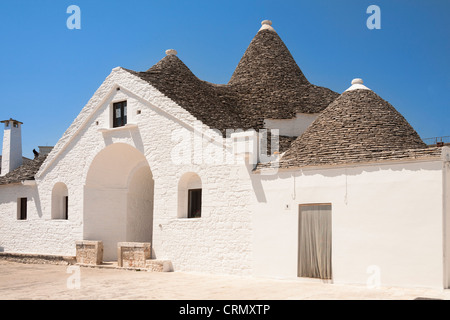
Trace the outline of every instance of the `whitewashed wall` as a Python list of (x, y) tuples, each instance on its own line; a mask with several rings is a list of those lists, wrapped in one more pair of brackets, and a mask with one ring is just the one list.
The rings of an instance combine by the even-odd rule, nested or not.
[[(45, 212), (42, 207), (42, 203), (36, 187), (29, 186), (25, 186), (20, 185), (0, 186), (0, 252), (65, 255), (72, 253), (72, 247), (68, 244), (72, 243), (72, 239), (81, 237), (80, 223), (76, 218), (70, 221), (60, 220), (51, 220), (51, 211)], [(17, 220), (17, 198), (27, 197), (27, 220)], [(47, 190), (49, 198), (51, 197), (51, 190)]]
[(279, 134), (283, 136), (287, 136), (296, 137), (300, 136), (311, 124), (318, 116), (320, 114), (311, 114), (297, 113), (295, 118), (291, 119), (264, 119), (264, 127), (267, 129), (279, 129)]
[(445, 273), (444, 280), (445, 288), (450, 288), (450, 148), (447, 147), (443, 154), (444, 154), (443, 171), (443, 187), (444, 185), (443, 193), (443, 197), (444, 205), (443, 203), (444, 213), (443, 221), (444, 223), (444, 238), (443, 240), (446, 245), (445, 248), (445, 256), (446, 260), (444, 262), (445, 269)]
[(334, 283), (375, 284), (379, 274), (379, 285), (427, 287), (443, 288), (443, 280), (442, 173), (442, 161), (431, 162), (373, 165), (331, 169), (314, 169), (283, 172), (275, 176), (254, 176), (253, 183), (260, 188), (258, 203), (253, 218), (254, 271), (256, 275), (286, 278), (297, 278), (298, 240), (298, 220), (299, 204), (319, 203), (332, 203), (332, 266)]
[[(153, 258), (171, 259), (175, 270), (295, 278), (297, 274), (298, 222), (298, 205), (306, 203), (331, 203), (333, 230), (333, 282), (365, 284), (369, 276), (366, 269), (371, 266), (379, 266), (381, 285), (394, 285), (443, 287), (442, 162), (431, 162), (375, 165), (350, 168), (280, 172), (274, 175), (262, 176), (251, 174), (251, 168), (242, 163), (226, 163), (229, 153), (220, 161), (214, 161), (194, 148), (187, 148), (188, 162), (174, 162), (172, 151), (193, 141), (192, 131), (198, 123), (195, 118), (145, 82), (118, 68), (107, 78), (57, 144), (37, 176), (37, 186), (0, 186), (0, 250), (11, 252), (75, 255), (75, 241), (86, 238), (84, 214), (87, 175), (93, 160), (105, 147), (115, 143), (127, 144), (140, 152), (148, 162), (154, 182), (153, 239)], [(201, 179), (203, 202), (202, 217), (198, 219), (181, 218), (178, 209), (179, 180), (187, 172), (197, 174)], [(69, 203), (69, 220), (51, 220), (52, 189), (60, 181), (68, 187)], [(128, 100), (128, 122), (137, 126), (109, 131), (112, 102)], [(27, 221), (17, 221), (17, 197), (29, 197)], [(202, 150), (214, 153), (214, 136), (208, 132), (200, 141), (209, 147)], [(126, 237), (127, 230), (112, 226), (114, 230)], [(188, 138), (181, 145), (177, 138)], [(200, 126), (198, 130), (204, 133), (207, 128)], [(131, 207), (123, 203), (124, 212)], [(124, 203), (130, 197), (122, 196)], [(90, 200), (95, 201), (98, 194)]]
[[(85, 203), (85, 185), (90, 165), (97, 154), (107, 146), (116, 143), (128, 144), (141, 152), (148, 161), (154, 181), (153, 258), (171, 259), (175, 270), (201, 271), (212, 273), (251, 274), (251, 234), (252, 194), (248, 168), (242, 164), (206, 163), (201, 159), (193, 163), (174, 164), (171, 151), (181, 143), (174, 140), (172, 133), (177, 130), (186, 136), (199, 123), (194, 117), (143, 81), (121, 69), (117, 69), (107, 78), (57, 144), (38, 174), (34, 197), (39, 203), (35, 208), (29, 204), (29, 219), (25, 222), (17, 221), (15, 217), (5, 219), (10, 206), (8, 198), (16, 196), (23, 187), (1, 187), (5, 192), (0, 193), (1, 235), (1, 244), (6, 252), (14, 252), (75, 255), (75, 241), (84, 238), (83, 213)], [(178, 219), (178, 185), (180, 177), (187, 172), (194, 172), (201, 178), (203, 190), (203, 209), (201, 219)], [(58, 181), (67, 185), (69, 197), (69, 221), (51, 220), (51, 190)], [(100, 130), (110, 127), (110, 107), (113, 102), (128, 100), (128, 123), (136, 124), (136, 127), (113, 130)], [(203, 142), (211, 142), (209, 135)], [(193, 157), (198, 157), (197, 153), (191, 150)], [(124, 230), (117, 227), (115, 231), (119, 233)], [(199, 126), (200, 131), (208, 128)], [(89, 197), (96, 197), (87, 191)], [(122, 90), (116, 91), (118, 85)]]

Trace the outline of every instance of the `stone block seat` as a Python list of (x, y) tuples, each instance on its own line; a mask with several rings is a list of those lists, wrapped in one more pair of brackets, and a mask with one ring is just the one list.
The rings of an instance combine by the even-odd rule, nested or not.
[(104, 268), (119, 268), (133, 270), (140, 270), (154, 272), (169, 272), (173, 271), (171, 260), (151, 259), (151, 243), (133, 242), (118, 242), (117, 249), (118, 256), (117, 263), (105, 262), (103, 260), (103, 245), (102, 241), (81, 240), (76, 242), (76, 263), (79, 265), (84, 266)]
[(102, 241), (79, 240), (81, 241), (76, 241), (76, 260), (78, 264), (93, 265), (101, 265), (103, 261), (103, 245)]
[(151, 244), (144, 242), (118, 242), (118, 258), (117, 265), (118, 267), (134, 269), (141, 269), (154, 272), (168, 272), (173, 271), (172, 265), (170, 261), (168, 260), (151, 259)]

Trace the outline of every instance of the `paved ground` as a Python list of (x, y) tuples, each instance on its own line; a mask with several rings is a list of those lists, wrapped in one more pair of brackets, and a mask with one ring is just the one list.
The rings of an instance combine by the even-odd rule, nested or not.
[(422, 298), (443, 299), (450, 300), (450, 290), (442, 290), (387, 288), (370, 289), (363, 286), (346, 286), (334, 284), (313, 283), (300, 280), (281, 280), (246, 278), (227, 276), (202, 275), (182, 272), (160, 273), (112, 269), (102, 269), (72, 266), (16, 263), (0, 260), (0, 300), (36, 299), (45, 300), (63, 299), (81, 300), (85, 299), (94, 300), (118, 299), (123, 300), (151, 299), (166, 300), (297, 300), (332, 300), (368, 299), (373, 300), (404, 300)]

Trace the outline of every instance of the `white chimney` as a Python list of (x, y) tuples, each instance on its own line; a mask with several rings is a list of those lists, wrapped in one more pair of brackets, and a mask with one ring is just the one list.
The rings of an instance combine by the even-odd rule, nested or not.
[(39, 155), (46, 155), (50, 153), (52, 151), (53, 147), (51, 146), (41, 146), (37, 147), (39, 148)]
[(22, 165), (22, 150), (21, 127), (22, 123), (16, 120), (10, 119), (8, 120), (0, 121), (0, 123), (4, 123), (5, 127), (4, 129), (3, 146), (2, 155), (1, 172), (0, 176), (3, 176), (17, 168)]

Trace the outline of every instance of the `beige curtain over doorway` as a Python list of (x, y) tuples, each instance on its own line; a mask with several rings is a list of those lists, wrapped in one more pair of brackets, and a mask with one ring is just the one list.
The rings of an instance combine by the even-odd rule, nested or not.
[(304, 277), (327, 279), (332, 279), (331, 258), (331, 204), (318, 205), (301, 205), (299, 216), (299, 243), (298, 266), (298, 277)]

